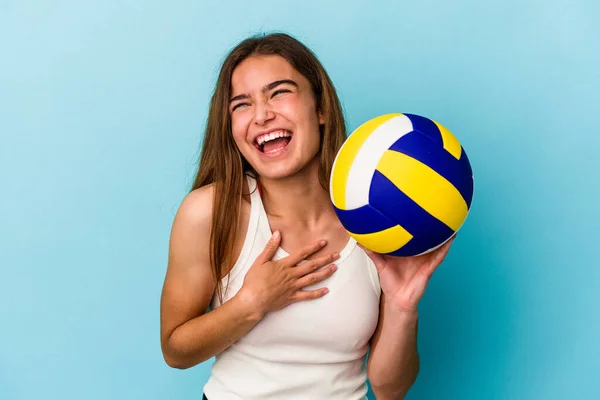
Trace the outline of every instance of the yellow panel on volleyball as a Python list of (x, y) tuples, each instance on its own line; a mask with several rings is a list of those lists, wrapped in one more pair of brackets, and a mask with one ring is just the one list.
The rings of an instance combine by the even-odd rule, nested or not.
[(459, 229), (467, 215), (468, 209), (466, 202), (456, 187), (430, 167), (411, 157), (399, 152), (388, 150), (383, 155), (376, 169), (385, 176), (400, 190), (414, 201), (426, 211), (455, 231)]
[(462, 152), (461, 146), (457, 138), (446, 128), (442, 125), (434, 121), (433, 121), (440, 131), (443, 143), (443, 148), (456, 158), (457, 160), (461, 158), (460, 157)]
[(372, 119), (359, 126), (346, 140), (343, 146), (340, 150), (332, 170), (332, 185), (331, 189), (333, 202), (339, 209), (346, 209), (346, 186), (349, 173), (355, 158), (361, 147), (370, 135), (381, 125), (387, 121), (403, 114), (387, 114)]
[(399, 249), (411, 240), (413, 236), (407, 231), (399, 225), (380, 231), (366, 234), (357, 234), (349, 232), (352, 237), (359, 243), (371, 250), (378, 253), (389, 253)]

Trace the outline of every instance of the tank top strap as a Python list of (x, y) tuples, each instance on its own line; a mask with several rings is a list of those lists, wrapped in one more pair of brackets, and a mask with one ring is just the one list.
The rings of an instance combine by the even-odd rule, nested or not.
[(250, 196), (251, 209), (250, 216), (248, 231), (248, 235), (245, 242), (254, 241), (256, 234), (262, 231), (261, 223), (261, 219), (263, 219), (264, 209), (261, 199), (259, 183), (253, 176), (248, 175), (247, 178)]
[(234, 265), (226, 278), (224, 278), (225, 282), (236, 278), (241, 273), (245, 273), (253, 261), (251, 258), (253, 254), (253, 250), (257, 237), (260, 233), (259, 221), (261, 218), (261, 213), (260, 209), (261, 205), (256, 199), (257, 193), (257, 181), (252, 177), (248, 175), (247, 179), (250, 195), (250, 212), (248, 225), (246, 229), (244, 242), (240, 253)]
[(269, 238), (272, 236), (272, 232), (264, 206), (262, 199), (262, 190), (259, 182), (253, 177), (249, 176), (248, 178), (249, 182), (251, 202), (253, 207), (256, 211), (257, 217), (257, 232), (261, 233), (264, 237)]

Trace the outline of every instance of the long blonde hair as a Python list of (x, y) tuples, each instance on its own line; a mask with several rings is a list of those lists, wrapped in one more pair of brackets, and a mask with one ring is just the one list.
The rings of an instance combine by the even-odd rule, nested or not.
[(319, 180), (324, 189), (329, 190), (329, 178), (335, 157), (346, 136), (346, 128), (342, 108), (333, 83), (322, 65), (312, 51), (299, 41), (286, 33), (272, 33), (272, 34), (252, 36), (244, 40), (231, 50), (222, 64), (210, 105), (197, 174), (191, 190), (214, 183), (213, 215), (210, 234), (210, 263), (216, 284), (216, 294), (222, 302), (222, 287), (218, 283), (222, 276), (225, 267), (233, 265), (233, 244), (239, 220), (244, 174), (255, 173), (248, 162), (243, 158), (232, 137), (230, 116), (228, 110), (228, 105), (231, 93), (231, 79), (234, 69), (244, 60), (255, 55), (279, 55), (285, 59), (310, 82), (316, 100), (317, 108), (325, 117), (325, 124), (320, 127), (321, 139), (319, 173)]

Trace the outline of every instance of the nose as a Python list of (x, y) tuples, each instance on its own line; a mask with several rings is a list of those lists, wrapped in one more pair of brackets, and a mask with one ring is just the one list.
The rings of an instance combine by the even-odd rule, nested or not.
[(255, 108), (255, 113), (254, 120), (257, 125), (263, 125), (267, 122), (274, 118), (274, 114), (269, 105), (267, 101), (261, 101), (256, 103)]

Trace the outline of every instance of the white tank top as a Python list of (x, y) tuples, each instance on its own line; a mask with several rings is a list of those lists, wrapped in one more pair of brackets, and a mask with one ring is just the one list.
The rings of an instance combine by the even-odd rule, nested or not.
[[(358, 400), (367, 398), (365, 357), (378, 321), (380, 290), (379, 280), (375, 265), (351, 237), (336, 263), (338, 269), (331, 277), (308, 288), (328, 287), (331, 292), (319, 299), (294, 303), (278, 311), (269, 313), (249, 332), (216, 357), (211, 369), (211, 376), (203, 389), (209, 400), (251, 400), (256, 399), (311, 400)], [(251, 191), (251, 211), (245, 240), (239, 257), (229, 274), (220, 283), (224, 290), (224, 301), (231, 299), (242, 286), (245, 275), (272, 235), (269, 223), (254, 179), (248, 178)], [(280, 247), (273, 259), (279, 259), (289, 255)], [(221, 305), (215, 296), (210, 305), (214, 309)], [(225, 292), (228, 277), (229, 285)]]

